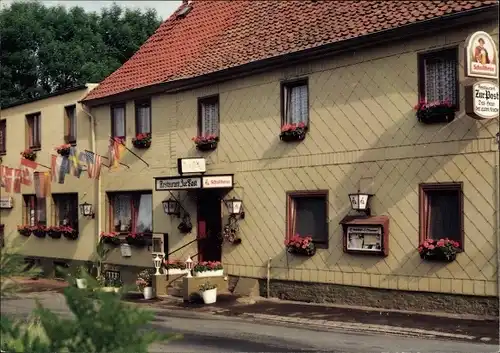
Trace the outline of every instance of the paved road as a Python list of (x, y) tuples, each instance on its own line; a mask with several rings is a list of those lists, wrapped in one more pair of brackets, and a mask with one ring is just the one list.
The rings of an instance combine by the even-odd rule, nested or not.
[[(155, 345), (151, 347), (151, 352), (157, 353), (164, 352), (266, 352), (319, 351), (355, 353), (394, 353), (398, 352), (429, 353), (491, 353), (498, 352), (498, 348), (494, 345), (400, 337), (346, 332), (332, 330), (326, 331), (312, 329), (305, 327), (288, 327), (258, 323), (243, 319), (220, 316), (206, 315), (188, 317), (181, 315), (175, 316), (162, 312), (157, 315), (150, 328), (168, 332), (176, 332), (184, 335), (183, 339), (163, 345)], [(27, 315), (34, 306), (33, 298), (24, 298), (14, 300), (3, 300), (1, 304), (1, 312), (23, 316)], [(65, 307), (63, 298), (57, 294), (44, 294), (41, 298), (44, 305), (62, 314), (69, 313)]]

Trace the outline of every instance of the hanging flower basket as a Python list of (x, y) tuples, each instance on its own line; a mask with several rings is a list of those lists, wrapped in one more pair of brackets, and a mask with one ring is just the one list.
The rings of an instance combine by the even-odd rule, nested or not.
[(36, 152), (31, 149), (28, 148), (20, 153), (23, 158), (33, 161), (35, 161), (37, 156)]
[(414, 108), (416, 111), (416, 116), (419, 122), (426, 124), (439, 123), (447, 123), (453, 121), (455, 117), (455, 110), (452, 104), (448, 101), (437, 101), (429, 103), (422, 99)]
[(288, 252), (293, 254), (307, 256), (311, 256), (315, 255), (316, 251), (316, 247), (312, 241), (312, 237), (310, 236), (302, 237), (298, 234), (284, 241)]
[(39, 238), (45, 238), (45, 237), (47, 233), (47, 227), (43, 225), (39, 225), (32, 227), (32, 231), (33, 235)]
[(19, 233), (20, 234), (24, 236), (29, 237), (32, 233), (32, 227), (28, 225), (23, 225), (19, 226), (18, 224), (17, 228)]
[(282, 126), (280, 136), (280, 140), (287, 142), (294, 141), (300, 141), (304, 139), (306, 134), (307, 128), (303, 122), (296, 124), (286, 124)]
[(101, 238), (100, 239), (103, 243), (113, 245), (118, 245), (121, 243), (118, 232), (101, 232), (100, 236)]
[(62, 232), (59, 226), (53, 226), (47, 228), (47, 235), (52, 238), (55, 239), (60, 239), (62, 235)]
[(71, 144), (65, 144), (58, 146), (54, 148), (56, 152), (60, 155), (64, 157), (68, 157), (70, 154), (70, 152)]
[(140, 149), (146, 149), (150, 147), (151, 145), (151, 134), (149, 133), (141, 133), (136, 135), (136, 137), (132, 139), (132, 143), (135, 148)]
[(140, 247), (144, 247), (146, 244), (146, 240), (143, 234), (141, 233), (131, 233), (127, 235), (125, 239), (128, 244), (132, 246)]
[(210, 135), (206, 136), (197, 136), (192, 138), (195, 144), (197, 149), (201, 151), (205, 151), (214, 150), (217, 146), (219, 139), (219, 137), (214, 135)]
[(60, 226), (59, 228), (61, 232), (62, 236), (70, 240), (76, 240), (78, 237), (78, 231), (75, 229), (69, 226)]
[(419, 254), (422, 259), (431, 261), (450, 262), (454, 261), (456, 259), (456, 255), (459, 250), (460, 243), (446, 238), (438, 240), (427, 239), (419, 245), (418, 250)]

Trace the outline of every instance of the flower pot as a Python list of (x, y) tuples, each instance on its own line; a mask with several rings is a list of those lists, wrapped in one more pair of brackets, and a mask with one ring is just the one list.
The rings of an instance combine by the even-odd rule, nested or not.
[(22, 236), (29, 237), (32, 233), (32, 231), (30, 230), (19, 230), (19, 232), (18, 230), (19, 234), (24, 235)]
[(62, 235), (63, 234), (59, 231), (50, 231), (46, 234), (48, 234), (48, 236), (54, 239), (60, 239)]
[(39, 238), (45, 238), (47, 232), (44, 230), (34, 230), (33, 233), (33, 235)]
[(86, 279), (78, 278), (76, 280), (77, 288), (82, 289), (88, 288), (87, 287), (87, 283)]
[(290, 253), (299, 256), (314, 256), (316, 252), (316, 248), (315, 247), (311, 249), (304, 249), (293, 247), (288, 247), (287, 250)]
[(300, 141), (305, 139), (305, 131), (303, 132), (284, 132), (280, 134), (280, 140), (284, 141), (285, 142), (296, 141)]
[(198, 143), (196, 146), (197, 149), (201, 151), (208, 151), (216, 149), (217, 145), (217, 142), (215, 141), (211, 142), (203, 143)]
[(120, 243), (120, 239), (116, 237), (103, 237), (101, 238), (103, 242), (103, 243), (113, 245), (119, 245)]
[(456, 258), (456, 253), (452, 254), (451, 254), (447, 256), (441, 252), (422, 252), (424, 253), (420, 253), (420, 256), (423, 260), (441, 262), (453, 262)]
[(201, 292), (202, 297), (205, 304), (212, 304), (216, 302), (217, 294), (217, 288), (212, 289), (206, 290)]
[(197, 277), (212, 277), (223, 276), (223, 269), (219, 269), (221, 270), (210, 271), (194, 272), (194, 276)]
[(144, 299), (148, 300), (153, 298), (153, 287), (145, 287), (143, 290)]
[(183, 269), (173, 268), (171, 269), (165, 269), (164, 273), (170, 275), (180, 275), (185, 274), (189, 271), (187, 269)]
[(72, 232), (63, 232), (63, 236), (69, 240), (76, 240), (78, 237), (78, 232), (76, 231)]
[(455, 117), (455, 112), (453, 108), (445, 106), (435, 106), (431, 107), (417, 111), (416, 115), (419, 122), (426, 124), (439, 123), (447, 123), (453, 121)]
[(135, 238), (130, 237), (126, 237), (126, 241), (129, 245), (137, 247), (144, 247), (146, 244), (146, 242), (144, 238), (143, 237)]
[(140, 141), (132, 141), (133, 146), (138, 149), (148, 149), (151, 145), (151, 140), (147, 141), (143, 141), (139, 140)]

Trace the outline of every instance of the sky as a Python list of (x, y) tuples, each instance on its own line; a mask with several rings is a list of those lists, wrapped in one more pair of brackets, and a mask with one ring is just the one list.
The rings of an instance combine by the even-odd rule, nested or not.
[[(149, 8), (156, 9), (157, 13), (164, 19), (173, 13), (182, 2), (181, 0), (171, 0), (143, 1), (137, 0), (135, 1), (114, 1), (121, 6), (134, 9), (138, 8), (143, 10)], [(49, 6), (53, 6), (62, 5), (66, 7), (79, 6), (90, 12), (95, 11), (99, 12), (103, 8), (108, 7), (112, 5), (113, 1), (95, 1), (90, 0), (86, 1), (57, 1), (39, 0), (43, 3)], [(1, 6), (8, 6), (15, 0), (0, 0)]]

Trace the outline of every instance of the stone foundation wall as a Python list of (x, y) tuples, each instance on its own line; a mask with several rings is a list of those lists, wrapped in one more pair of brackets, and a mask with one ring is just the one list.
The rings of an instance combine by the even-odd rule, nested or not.
[[(270, 296), (286, 300), (320, 303), (329, 303), (342, 305), (359, 306), (426, 312), (444, 312), (456, 314), (466, 314), (498, 316), (498, 297), (483, 297), (424, 292), (415, 292), (395, 290), (379, 289), (342, 285), (317, 283), (270, 280)], [(267, 289), (266, 280), (259, 280), (260, 295), (265, 297)]]

